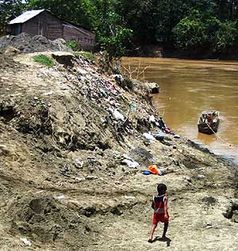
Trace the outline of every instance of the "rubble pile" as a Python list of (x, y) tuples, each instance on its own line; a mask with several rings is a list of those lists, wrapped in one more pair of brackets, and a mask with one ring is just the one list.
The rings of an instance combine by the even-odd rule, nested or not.
[(66, 46), (66, 42), (62, 39), (57, 39), (53, 41), (50, 40), (43, 36), (39, 35), (32, 36), (32, 35), (26, 33), (22, 33), (16, 36), (10, 35), (0, 37), (0, 51), (2, 51), (6, 50), (10, 46), (17, 49), (20, 52), (28, 53), (32, 52), (51, 51), (72, 51)]

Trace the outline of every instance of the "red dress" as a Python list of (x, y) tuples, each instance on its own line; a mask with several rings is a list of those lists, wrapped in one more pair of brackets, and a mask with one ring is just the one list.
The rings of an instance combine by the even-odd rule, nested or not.
[[(168, 198), (166, 194), (162, 195), (158, 195), (153, 198), (153, 202), (152, 206), (154, 210), (153, 219), (153, 224), (156, 225), (159, 223), (157, 222), (168, 222), (169, 220), (168, 210), (167, 205)], [(166, 216), (168, 217), (165, 217)]]

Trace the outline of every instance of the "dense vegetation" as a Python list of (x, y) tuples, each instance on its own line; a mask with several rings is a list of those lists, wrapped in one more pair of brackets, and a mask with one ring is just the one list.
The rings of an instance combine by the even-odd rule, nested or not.
[(44, 8), (49, 10), (53, 13), (62, 18), (95, 31), (97, 38), (98, 47), (106, 50), (112, 55), (118, 56), (124, 54), (129, 51), (135, 52), (135, 48), (141, 48), (146, 45), (157, 45), (172, 49), (178, 48), (181, 51), (188, 51), (194, 53), (206, 53), (208, 51), (214, 55), (226, 54), (235, 49), (238, 42), (238, 0), (135, 0), (133, 1), (125, 0), (32, 0), (24, 1), (24, 5), (21, 0), (6, 0), (0, 2), (0, 14), (1, 32), (4, 22), (15, 16), (25, 9), (31, 9)]

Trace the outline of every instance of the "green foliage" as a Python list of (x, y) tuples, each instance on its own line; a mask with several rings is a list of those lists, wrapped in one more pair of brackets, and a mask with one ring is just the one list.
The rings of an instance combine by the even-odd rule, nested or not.
[(114, 5), (115, 1), (111, 0), (84, 0), (83, 5), (91, 21), (92, 26), (96, 33), (98, 43), (101, 49), (107, 51), (109, 56), (109, 61), (114, 57), (119, 57), (125, 54), (126, 46), (130, 43), (130, 39), (132, 36), (132, 30), (125, 27), (125, 25), (122, 17), (117, 13)]
[(196, 10), (194, 10), (190, 15), (190, 16), (184, 18), (174, 27), (172, 31), (174, 36), (175, 42), (177, 46), (178, 47), (182, 49), (194, 49), (198, 47), (203, 48), (208, 47), (212, 44), (214, 43), (214, 38), (217, 31), (219, 27), (220, 22), (216, 18), (207, 16), (206, 15), (202, 15)]
[(66, 46), (69, 48), (70, 48), (74, 51), (76, 51), (80, 49), (79, 46), (78, 42), (75, 40), (70, 40), (66, 42)]
[(185, 49), (190, 49), (195, 48), (199, 46), (203, 46), (206, 43), (207, 39), (206, 28), (202, 21), (200, 19), (187, 17), (183, 19), (174, 27), (173, 31), (174, 35), (176, 44), (178, 48)]
[(21, 13), (24, 8), (24, 5), (21, 0), (2, 0), (4, 1), (0, 1), (0, 35), (5, 34), (8, 21), (9, 21), (17, 16)]
[(95, 61), (95, 57), (93, 53), (86, 51), (76, 51), (74, 54), (77, 56), (81, 56), (92, 61)]
[(224, 51), (233, 46), (235, 46), (238, 36), (237, 26), (237, 22), (227, 21), (223, 22), (215, 17), (207, 15), (201, 15), (198, 11), (194, 11), (192, 15), (183, 19), (176, 25), (172, 31), (174, 36), (177, 47), (186, 50), (190, 50), (198, 48), (205, 48), (213, 50), (213, 52), (220, 52)]
[(124, 55), (126, 51), (126, 47), (125, 44), (130, 41), (129, 40), (132, 34), (132, 31), (128, 29), (126, 29), (122, 27), (117, 27), (115, 30), (114, 34), (111, 36), (101, 35), (99, 39), (100, 45), (101, 43), (101, 48), (107, 51), (110, 59), (113, 57), (120, 57)]
[[(184, 50), (192, 50), (195, 48), (208, 49), (215, 52), (224, 52), (229, 48), (234, 47), (238, 41), (237, 36), (238, 4), (238, 0), (135, 0), (133, 1), (123, 0), (29, 0), (25, 1), (17, 0), (5, 0), (0, 2), (0, 33), (4, 26), (9, 19), (16, 16), (24, 9), (37, 9), (42, 8), (50, 10), (51, 12), (62, 19), (82, 26), (95, 32), (97, 45), (97, 50), (106, 50), (110, 61), (114, 57), (120, 57), (132, 49), (139, 48), (144, 45), (155, 44), (160, 43), (160, 45), (173, 48), (175, 46)], [(77, 50), (75, 43), (70, 41), (68, 44), (72, 49)]]
[(227, 49), (237, 44), (238, 40), (238, 37), (237, 22), (227, 21), (225, 22), (220, 24), (220, 27), (216, 34), (216, 49), (221, 52), (222, 51)]
[(37, 62), (48, 67), (52, 67), (54, 66), (54, 62), (53, 59), (45, 55), (41, 54), (33, 56), (33, 60), (36, 62)]
[(28, 4), (27, 5), (28, 9), (46, 9), (50, 11), (57, 16), (63, 19), (64, 20), (83, 26), (87, 28), (91, 28), (89, 20), (82, 6), (82, 1), (80, 0), (32, 0), (28, 0)]

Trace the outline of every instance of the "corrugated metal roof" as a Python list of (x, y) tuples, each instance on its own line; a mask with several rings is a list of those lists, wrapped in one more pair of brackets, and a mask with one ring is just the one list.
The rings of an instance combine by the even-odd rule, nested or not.
[(39, 10), (35, 10), (27, 11), (22, 14), (9, 22), (9, 24), (25, 23), (27, 21), (38, 15), (45, 10), (43, 9)]

